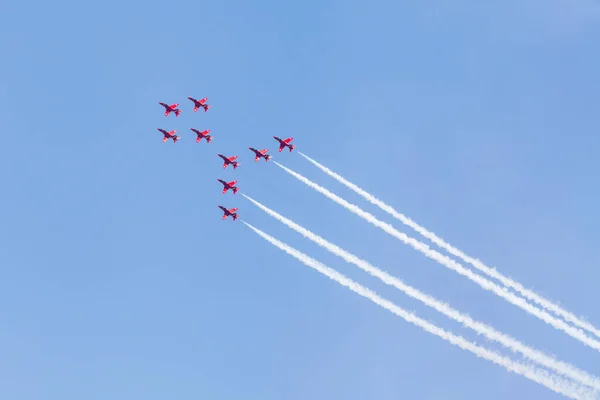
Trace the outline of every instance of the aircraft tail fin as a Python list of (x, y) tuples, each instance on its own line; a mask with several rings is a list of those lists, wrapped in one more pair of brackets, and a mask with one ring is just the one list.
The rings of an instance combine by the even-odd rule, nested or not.
[(212, 139), (212, 136), (211, 135), (207, 135), (206, 137), (207, 143), (210, 143)]
[(238, 187), (234, 187), (233, 189), (233, 193), (236, 194), (238, 192), (239, 188)]
[(290, 145), (289, 150), (291, 153), (292, 151), (292, 150), (297, 146), (293, 145)]
[(181, 112), (181, 110), (179, 109), (175, 109), (174, 112), (176, 116), (177, 118)]

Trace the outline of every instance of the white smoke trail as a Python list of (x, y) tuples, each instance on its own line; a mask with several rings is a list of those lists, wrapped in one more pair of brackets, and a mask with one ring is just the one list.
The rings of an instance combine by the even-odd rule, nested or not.
[(436, 251), (429, 248), (426, 244), (408, 236), (397, 230), (392, 226), (379, 220), (369, 213), (364, 211), (357, 206), (350, 203), (297, 173), (291, 170), (275, 161), (272, 162), (288, 173), (333, 201), (367, 221), (407, 244), (432, 259), (475, 282), (485, 289), (494, 293), (542, 320), (548, 324), (564, 332), (595, 350), (600, 350), (600, 342), (589, 337), (582, 331), (569, 325), (565, 321), (556, 318), (545, 311), (532, 305), (522, 298), (517, 296), (485, 278), (464, 267), (460, 264)]
[(366, 261), (329, 242), (320, 236), (299, 225), (250, 197), (242, 193), (244, 197), (266, 213), (303, 236), (348, 262), (355, 265), (364, 271), (388, 284), (397, 288), (409, 296), (418, 300), (435, 309), (448, 317), (457, 321), (465, 326), (490, 339), (500, 343), (515, 352), (519, 352), (528, 358), (556, 371), (563, 375), (574, 379), (588, 386), (600, 389), (600, 380), (573, 366), (555, 359), (539, 351), (528, 346), (509, 336), (497, 331), (493, 328), (477, 321), (428, 295), (375, 267)]
[(303, 153), (299, 152), (298, 153), (322, 171), (381, 209), (430, 240), (443, 249), (469, 263), (482, 272), (500, 281), (502, 284), (515, 290), (528, 299), (553, 312), (570, 322), (600, 337), (600, 330), (588, 322), (578, 317), (549, 300), (544, 298), (510, 278), (503, 275), (494, 268), (489, 267), (479, 260), (467, 255), (459, 249), (454, 247), (432, 232), (421, 226), (411, 219), (364, 190)]
[(295, 249), (247, 223), (243, 220), (242, 222), (265, 240), (322, 274), (402, 318), (426, 331), (439, 337), (464, 350), (470, 351), (477, 356), (485, 359), (503, 367), (507, 370), (521, 375), (555, 392), (573, 399), (593, 399), (594, 394), (589, 391), (579, 391), (570, 383), (544, 370), (516, 362), (497, 353), (468, 341), (464, 338), (453, 334), (416, 316), (393, 303), (381, 297), (376, 293)]

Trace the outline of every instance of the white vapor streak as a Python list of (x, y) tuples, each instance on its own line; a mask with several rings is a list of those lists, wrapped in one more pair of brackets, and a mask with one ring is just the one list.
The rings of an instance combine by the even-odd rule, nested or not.
[(555, 313), (570, 322), (600, 337), (600, 330), (588, 322), (580, 318), (547, 299), (526, 288), (521, 284), (503, 275), (494, 268), (489, 267), (479, 260), (467, 255), (459, 249), (454, 247), (432, 232), (421, 226), (414, 221), (356, 185), (348, 181), (344, 178), (301, 152), (297, 152), (302, 156), (322, 171), (381, 209), (430, 240), (443, 249), (469, 263), (482, 272), (500, 281), (502, 284), (515, 290), (528, 299)]
[(573, 366), (555, 359), (535, 349), (531, 348), (511, 337), (495, 330), (494, 328), (477, 321), (428, 295), (423, 293), (365, 261), (326, 240), (267, 207), (246, 195), (242, 194), (247, 199), (266, 213), (303, 236), (348, 262), (355, 265), (364, 271), (388, 284), (397, 288), (409, 296), (418, 300), (480, 334), (484, 335), (489, 339), (500, 343), (515, 352), (519, 352), (528, 358), (591, 387), (600, 389), (600, 380), (596, 377), (590, 375), (584, 371), (579, 370)]
[(397, 230), (392, 226), (375, 218), (372, 214), (364, 211), (355, 205), (350, 203), (297, 173), (274, 161), (275, 164), (299, 180), (338, 204), (412, 247), (432, 259), (475, 282), (485, 289), (494, 293), (542, 320), (557, 329), (561, 330), (579, 341), (596, 350), (600, 350), (600, 342), (589, 337), (582, 331), (569, 325), (565, 322), (532, 305), (522, 298), (503, 288), (483, 277), (464, 267), (460, 264), (446, 256), (436, 251), (429, 248), (426, 244), (415, 239)]
[(478, 356), (503, 367), (507, 370), (521, 375), (556, 392), (573, 399), (593, 398), (591, 392), (581, 392), (572, 387), (570, 383), (543, 370), (519, 363), (492, 351), (468, 341), (464, 338), (453, 334), (416, 316), (347, 277), (317, 261), (249, 224), (242, 220), (242, 222), (264, 239), (301, 262), (358, 294), (372, 301), (378, 305), (426, 331)]

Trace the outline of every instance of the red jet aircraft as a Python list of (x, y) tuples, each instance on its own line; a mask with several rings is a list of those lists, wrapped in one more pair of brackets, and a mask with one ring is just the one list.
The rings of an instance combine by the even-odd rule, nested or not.
[(236, 161), (233, 160), (235, 160), (239, 157), (238, 156), (226, 157), (220, 154), (217, 155), (222, 158), (224, 161), (223, 168), (228, 168), (226, 167), (230, 164), (232, 164), (234, 169), (236, 169), (239, 165), (240, 163)]
[(237, 208), (227, 209), (224, 207), (220, 205), (218, 207), (223, 210), (224, 214), (222, 218), (222, 220), (225, 220), (228, 216), (232, 216), (234, 221), (237, 220), (238, 216), (239, 215), (235, 212), (239, 209)]
[(232, 189), (234, 194), (236, 194), (239, 189), (238, 187), (234, 186), (238, 181), (237, 180), (229, 182), (225, 182), (224, 180), (218, 179), (219, 182), (223, 184), (224, 188), (223, 189), (222, 194), (224, 194), (228, 191), (226, 190)]
[(200, 100), (198, 100), (192, 97), (188, 96), (188, 99), (191, 100), (194, 104), (194, 112), (197, 112), (200, 107), (203, 107), (205, 112), (212, 106), (210, 105), (205, 104), (208, 99), (209, 98), (204, 98)]
[(271, 158), (271, 156), (267, 154), (268, 149), (258, 150), (251, 147), (248, 148), (253, 151), (255, 154), (255, 162), (259, 161), (260, 158), (265, 158), (266, 162)]
[(192, 128), (190, 128), (193, 132), (197, 134), (197, 136), (196, 143), (200, 142), (202, 138), (205, 138), (208, 144), (209, 143), (210, 143), (212, 139), (212, 136), (207, 134), (211, 131), (210, 129), (200, 132), (199, 130)]
[(281, 139), (275, 136), (273, 136), (275, 140), (276, 139), (279, 142), (280, 146), (278, 151), (281, 152), (285, 148), (283, 147), (288, 147), (290, 152), (295, 148), (295, 145), (291, 145), (289, 144), (293, 139), (293, 137), (288, 138), (284, 140)]
[(174, 130), (168, 132), (165, 130), (160, 128), (156, 128), (164, 135), (163, 142), (163, 143), (167, 141), (170, 137), (175, 143), (181, 138), (179, 136), (175, 134), (178, 131)]
[(159, 104), (163, 106), (165, 108), (166, 112), (165, 111), (165, 116), (167, 116), (172, 112), (174, 112), (176, 116), (177, 117), (181, 112), (181, 110), (177, 108), (179, 104), (176, 103), (171, 105), (168, 105), (162, 102), (159, 102)]

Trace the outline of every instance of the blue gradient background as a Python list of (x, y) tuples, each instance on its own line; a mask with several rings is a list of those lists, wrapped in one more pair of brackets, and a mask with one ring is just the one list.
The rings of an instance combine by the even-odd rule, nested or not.
[[(263, 241), (238, 222), (222, 221), (218, 204), (238, 208), (242, 218), (368, 286), (420, 316), (485, 345), (485, 340), (320, 249), (232, 193), (223, 196), (217, 179), (238, 179), (241, 190), (299, 223), (430, 294), (516, 338), (598, 375), (599, 354), (407, 247), (299, 183), (272, 164), (254, 163), (248, 147), (269, 148), (277, 160), (392, 223), (390, 218), (326, 176), (294, 153), (278, 153), (272, 136), (293, 137), (297, 148), (347, 177), (460, 248), (599, 325), (599, 172), (600, 34), (598, 7), (587, 1), (428, 2), (356, 1), (159, 2), (12, 2), (2, 5), (0, 84), (0, 180), (3, 194), (0, 198), (0, 398), (17, 400), (176, 399), (454, 399), (559, 398), (554, 393), (428, 334), (329, 281)], [(222, 170), (217, 152), (240, 156), (241, 168)], [(209, 97), (210, 111), (194, 113), (186, 96)], [(165, 118), (157, 101), (181, 103), (182, 115)], [(214, 142), (197, 144), (190, 127), (213, 130)], [(163, 144), (157, 128), (177, 129), (183, 140)]]

